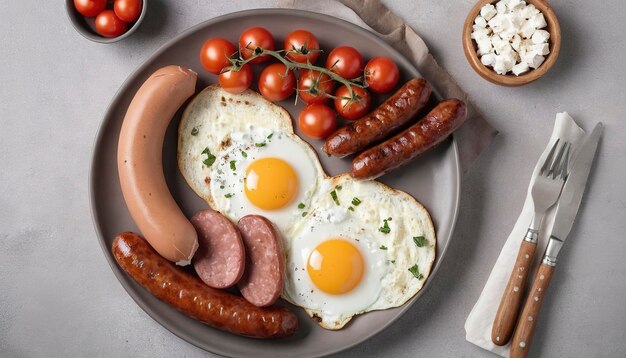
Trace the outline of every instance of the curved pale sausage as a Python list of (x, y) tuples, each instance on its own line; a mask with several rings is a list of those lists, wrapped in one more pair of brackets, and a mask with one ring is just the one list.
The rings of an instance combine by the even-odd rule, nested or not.
[(156, 251), (168, 260), (184, 265), (189, 263), (198, 246), (196, 231), (180, 209), (168, 189), (163, 172), (162, 154), (165, 132), (172, 118), (185, 101), (195, 93), (196, 75), (193, 71), (184, 69), (178, 66), (167, 66), (158, 70), (149, 77), (139, 89), (130, 103), (121, 128), (118, 146), (118, 169), (122, 192), (129, 211), (139, 230)]
[(251, 304), (243, 298), (224, 291), (210, 288), (197, 278), (176, 267), (155, 252), (146, 241), (134, 233), (127, 232), (117, 235), (113, 242), (112, 249), (114, 257), (121, 268), (139, 284), (159, 299), (187, 315), (213, 327), (241, 335), (257, 338), (279, 338), (291, 335), (298, 329), (298, 319), (294, 313), (285, 308), (276, 307), (260, 308)]

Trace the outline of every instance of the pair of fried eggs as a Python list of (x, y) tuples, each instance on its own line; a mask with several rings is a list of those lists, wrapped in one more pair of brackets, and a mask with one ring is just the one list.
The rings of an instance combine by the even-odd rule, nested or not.
[(324, 172), (314, 150), (294, 133), (290, 116), (284, 109), (266, 100), (255, 92), (249, 90), (241, 94), (230, 94), (217, 86), (209, 86), (196, 96), (186, 108), (179, 126), (178, 149), (179, 168), (192, 189), (213, 208), (235, 221), (248, 214), (263, 215), (272, 221), (281, 235), (286, 263), (285, 283), (281, 296), (293, 304), (301, 307), (325, 329), (340, 329), (356, 314), (401, 306), (422, 288), (434, 261), (436, 240), (432, 223), (426, 209), (411, 196), (376, 181), (357, 181), (346, 175), (328, 177)]

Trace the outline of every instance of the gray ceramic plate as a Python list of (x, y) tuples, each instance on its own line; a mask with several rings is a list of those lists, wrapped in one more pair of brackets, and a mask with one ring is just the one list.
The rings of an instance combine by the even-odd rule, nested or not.
[[(219, 17), (200, 24), (177, 36), (161, 48), (130, 76), (113, 99), (104, 118), (95, 143), (90, 179), (91, 205), (93, 218), (99, 241), (114, 273), (129, 294), (146, 313), (177, 336), (208, 351), (229, 356), (299, 356), (320, 356), (340, 351), (360, 343), (384, 329), (410, 308), (424, 290), (402, 307), (369, 313), (356, 318), (344, 329), (339, 331), (328, 331), (321, 328), (307, 317), (301, 309), (294, 308), (301, 320), (301, 327), (295, 336), (288, 339), (267, 341), (240, 337), (211, 328), (185, 316), (157, 299), (139, 286), (116, 265), (110, 250), (112, 240), (119, 231), (137, 230), (126, 208), (119, 185), (116, 161), (116, 151), (119, 132), (126, 109), (138, 87), (156, 69), (165, 65), (176, 64), (194, 69), (199, 75), (198, 90), (211, 83), (216, 83), (216, 78), (203, 70), (198, 58), (199, 50), (206, 39), (217, 36), (224, 37), (235, 43), (242, 30), (252, 26), (264, 26), (277, 37), (277, 44), (282, 44), (285, 35), (294, 29), (303, 28), (312, 31), (318, 38), (322, 48), (329, 49), (339, 45), (350, 45), (358, 49), (366, 59), (378, 56), (389, 56), (399, 65), (402, 81), (420, 75), (409, 62), (375, 35), (352, 24), (332, 17), (301, 11), (268, 9), (239, 12)], [(389, 174), (382, 178), (383, 182), (412, 194), (429, 209), (436, 228), (438, 249), (436, 263), (426, 285), (434, 280), (454, 228), (459, 201), (460, 174), (457, 149), (454, 140), (450, 139), (401, 170)], [(196, 211), (206, 207), (205, 203), (192, 192), (178, 171), (176, 163), (176, 132), (180, 112), (174, 119), (166, 136), (164, 152), (164, 167), (168, 184), (174, 196), (186, 215), (191, 216)], [(325, 170), (332, 175), (345, 172), (349, 164), (349, 159), (340, 160), (319, 155)], [(301, 105), (295, 106), (292, 101), (281, 103), (296, 119)], [(314, 148), (320, 148), (321, 141), (310, 141)]]

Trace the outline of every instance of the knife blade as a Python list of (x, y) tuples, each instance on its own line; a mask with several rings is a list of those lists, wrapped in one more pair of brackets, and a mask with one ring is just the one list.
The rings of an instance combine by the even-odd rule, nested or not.
[(544, 263), (554, 266), (556, 263), (556, 259), (563, 243), (567, 238), (571, 230), (579, 209), (586, 186), (597, 148), (603, 129), (602, 123), (598, 123), (593, 130), (584, 140), (577, 156), (575, 159), (561, 193), (556, 211), (554, 224), (544, 258)]

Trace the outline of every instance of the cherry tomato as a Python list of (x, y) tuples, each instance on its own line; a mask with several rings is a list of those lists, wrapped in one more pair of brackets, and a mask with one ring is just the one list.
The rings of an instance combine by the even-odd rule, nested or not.
[(269, 65), (260, 73), (258, 86), (260, 93), (267, 99), (271, 101), (281, 101), (287, 98), (293, 94), (295, 90), (296, 84), (295, 76), (292, 71), (287, 71), (287, 67), (281, 63), (275, 63)]
[(326, 67), (341, 76), (347, 79), (352, 79), (358, 77), (362, 74), (364, 63), (364, 61), (360, 53), (354, 48), (347, 46), (341, 46), (332, 50), (329, 55), (326, 62)]
[[(260, 27), (253, 27), (244, 31), (239, 38), (239, 44), (240, 52), (244, 59), (248, 59), (254, 55), (254, 51), (256, 47), (270, 50), (274, 50), (275, 44), (272, 34), (264, 28)], [(265, 55), (250, 61), (250, 63), (257, 64), (267, 62), (271, 56)]]
[(124, 33), (127, 29), (127, 24), (116, 16), (115, 12), (112, 10), (104, 10), (96, 17), (95, 22), (95, 26), (98, 33), (105, 37), (110, 37), (108, 38), (116, 37)]
[(335, 108), (341, 116), (349, 120), (354, 120), (364, 116), (364, 115), (368, 113), (371, 103), (371, 96), (367, 90), (356, 86), (351, 86), (354, 93), (358, 98), (353, 100), (351, 97), (348, 89), (345, 85), (338, 88), (335, 94), (336, 99), (334, 101)]
[(106, 0), (74, 0), (74, 5), (77, 11), (82, 15), (86, 17), (95, 17), (106, 8)]
[(141, 13), (142, 7), (142, 0), (114, 0), (114, 12), (119, 18), (125, 22), (130, 23), (135, 22), (139, 17)]
[(227, 40), (223, 38), (212, 38), (205, 42), (200, 52), (200, 60), (204, 68), (209, 72), (215, 74), (219, 74), (223, 68), (230, 65), (230, 62), (228, 58), (236, 52), (235, 46)]
[(304, 63), (315, 63), (319, 55), (319, 44), (317, 39), (313, 33), (305, 30), (296, 30), (288, 34), (284, 42), (284, 50), (289, 51), (297, 51), (295, 52), (287, 52), (287, 58), (295, 62)]
[(331, 95), (334, 89), (334, 81), (327, 75), (317, 71), (303, 70), (300, 74), (298, 82), (298, 93), (300, 98), (305, 102), (309, 104), (312, 103), (324, 103), (330, 98), (324, 94), (328, 94)]
[(239, 71), (234, 71), (232, 70), (224, 72), (219, 75), (219, 82), (221, 87), (228, 92), (236, 94), (244, 92), (245, 90), (249, 88), (253, 81), (254, 76), (253, 72), (251, 68), (247, 63), (241, 67)]
[(298, 119), (299, 127), (305, 136), (315, 139), (324, 139), (332, 133), (336, 129), (337, 121), (335, 112), (329, 107), (323, 104), (313, 103), (304, 107), (300, 114)]
[(399, 80), (399, 70), (396, 64), (390, 59), (386, 57), (376, 57), (369, 61), (365, 68), (365, 80), (371, 90), (376, 93), (384, 93), (388, 92), (395, 87)]

